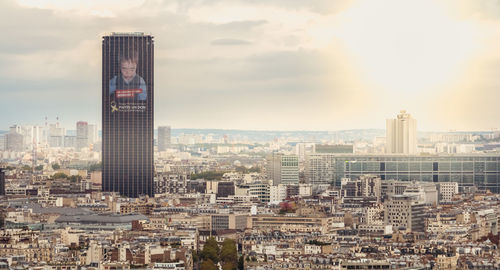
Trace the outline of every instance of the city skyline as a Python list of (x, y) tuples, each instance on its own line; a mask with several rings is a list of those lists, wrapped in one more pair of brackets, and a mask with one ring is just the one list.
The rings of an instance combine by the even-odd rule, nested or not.
[[(492, 1), (446, 1), (439, 4), (429, 1), (385, 1), (381, 4), (367, 1), (348, 1), (331, 4), (327, 1), (291, 2), (272, 1), (254, 5), (245, 1), (184, 2), (156, 1), (121, 1), (119, 6), (113, 1), (95, 3), (51, 1), (2, 1), (3, 19), (2, 30), (11, 36), (4, 41), (0, 64), (3, 96), (1, 106), (9, 113), (0, 116), (1, 131), (16, 123), (42, 124), (46, 115), (50, 119), (61, 118), (61, 126), (72, 127), (79, 120), (100, 123), (100, 53), (98, 37), (108, 32), (140, 31), (153, 33), (160, 45), (157, 49), (157, 86), (155, 126), (260, 130), (338, 130), (368, 128), (384, 128), (385, 120), (401, 109), (406, 109), (418, 120), (420, 131), (473, 130), (489, 130), (499, 127), (497, 102), (499, 93), (498, 65), (500, 56), (496, 49), (500, 43), (499, 34), (500, 6)], [(30, 18), (17, 22), (16, 17)], [(423, 21), (420, 15), (426, 13)]]
[(4, 34), (0, 47), (0, 209), (0, 269), (168, 269), (172, 270), (357, 269), (423, 269), (472, 270), (500, 269), (500, 106), (500, 0), (155, 0), (0, 0), (0, 29)]

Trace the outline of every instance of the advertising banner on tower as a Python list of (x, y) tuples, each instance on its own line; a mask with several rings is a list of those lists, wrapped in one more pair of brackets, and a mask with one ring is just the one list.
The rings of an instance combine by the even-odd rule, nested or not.
[(137, 197), (143, 195), (153, 196), (153, 177), (154, 167), (153, 163), (154, 141), (154, 41), (153, 36), (138, 32), (119, 33), (103, 36), (102, 45), (102, 162), (103, 169), (102, 190), (108, 192), (118, 192), (122, 195), (130, 197)]
[(116, 59), (108, 59), (109, 62), (108, 69), (105, 73), (107, 76), (106, 81), (110, 83), (104, 87), (107, 87), (108, 98), (109, 104), (108, 108), (111, 113), (134, 112), (144, 112), (147, 110), (149, 94), (148, 93), (150, 90), (148, 86), (151, 82), (148, 81), (150, 77), (149, 75), (148, 62), (150, 50), (148, 50), (147, 44), (142, 44), (148, 41), (129, 38), (131, 39), (121, 43), (117, 43), (115, 48), (113, 48), (114, 53), (110, 55)]

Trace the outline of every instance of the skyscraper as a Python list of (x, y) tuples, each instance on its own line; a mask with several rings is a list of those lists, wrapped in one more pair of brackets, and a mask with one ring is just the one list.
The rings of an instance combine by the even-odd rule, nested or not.
[(153, 36), (135, 32), (133, 33), (114, 33), (103, 37), (102, 56), (103, 67), (102, 72), (102, 116), (102, 133), (103, 191), (114, 191), (129, 197), (137, 197), (141, 195), (153, 196), (153, 128), (154, 120), (153, 116), (154, 94), (154, 43)]
[(171, 130), (170, 126), (159, 126), (158, 129), (158, 151), (164, 151), (170, 146), (171, 140)]
[(4, 173), (3, 168), (0, 168), (0, 196), (5, 195), (5, 171)]
[(278, 186), (276, 185), (282, 184), (286, 185), (293, 184), (298, 184), (299, 182), (298, 156), (294, 155), (287, 155), (280, 153), (273, 153), (267, 156), (267, 178), (273, 181), (273, 185)]
[(24, 150), (24, 142), (23, 144), (24, 139), (23, 135), (19, 133), (11, 130), (12, 131), (5, 135), (6, 140), (5, 138), (6, 149), (11, 151), (15, 151), (19, 152)]
[(89, 124), (88, 127), (88, 144), (93, 144), (97, 142), (98, 140), (98, 136), (97, 125), (93, 124)]
[(398, 114), (396, 119), (386, 119), (386, 153), (407, 154), (416, 154), (417, 150), (416, 122), (414, 118), (404, 110), (403, 110)]
[(76, 148), (77, 150), (81, 150), (83, 148), (88, 147), (88, 123), (83, 121), (80, 121), (76, 123)]

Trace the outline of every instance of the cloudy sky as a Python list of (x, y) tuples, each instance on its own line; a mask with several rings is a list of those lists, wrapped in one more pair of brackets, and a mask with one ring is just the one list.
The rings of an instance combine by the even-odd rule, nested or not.
[(155, 125), (170, 125), (174, 128), (208, 128), (278, 130), (332, 130), (366, 128), (385, 128), (385, 119), (394, 116), (404, 108), (417, 119), (419, 131), (474, 130), (489, 130), (500, 127), (500, 0), (364, 0), (261, 0), (58, 0), (1, 0), (0, 5), (0, 29), (2, 33), (0, 45), (0, 131), (13, 124), (42, 124), (46, 115), (53, 122), (58, 115), (62, 124), (72, 130), (79, 119), (99, 124), (101, 115), (101, 36), (111, 32), (139, 31), (155, 35)]

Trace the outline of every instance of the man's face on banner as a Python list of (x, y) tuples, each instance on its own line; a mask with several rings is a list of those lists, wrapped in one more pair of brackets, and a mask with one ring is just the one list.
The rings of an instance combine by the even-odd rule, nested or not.
[(136, 72), (137, 64), (131, 61), (127, 60), (121, 62), (121, 72), (123, 77), (126, 81), (130, 81), (136, 74)]

